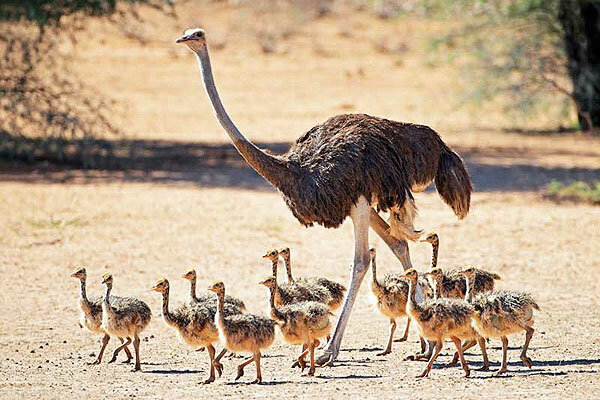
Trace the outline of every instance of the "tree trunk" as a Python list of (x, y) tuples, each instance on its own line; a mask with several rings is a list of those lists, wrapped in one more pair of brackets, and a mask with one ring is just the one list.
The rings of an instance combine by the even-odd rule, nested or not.
[(580, 127), (584, 130), (590, 130), (596, 127), (600, 127), (600, 0), (560, 0), (559, 19), (564, 31), (564, 44), (568, 60), (568, 69), (573, 85), (573, 95), (576, 102)]

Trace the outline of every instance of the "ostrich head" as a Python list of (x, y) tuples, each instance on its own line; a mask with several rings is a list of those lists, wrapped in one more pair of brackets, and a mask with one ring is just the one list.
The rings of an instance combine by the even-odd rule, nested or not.
[(109, 273), (105, 273), (102, 277), (102, 279), (101, 283), (106, 285), (108, 286), (112, 286), (113, 282), (113, 278), (112, 274)]
[(267, 258), (271, 260), (272, 261), (277, 261), (279, 256), (279, 251), (276, 249), (270, 249), (261, 257), (266, 258)]
[(273, 276), (271, 276), (260, 282), (258, 283), (265, 286), (269, 288), (275, 287), (277, 283), (276, 278)]
[(475, 277), (476, 271), (475, 267), (471, 266), (469, 266), (467, 267), (458, 273), (467, 278), (472, 279)]
[(196, 28), (186, 30), (182, 36), (176, 40), (176, 43), (184, 43), (190, 50), (195, 51), (206, 47), (206, 42), (205, 33), (203, 29)]
[(223, 282), (221, 281), (217, 281), (212, 285), (207, 288), (208, 290), (217, 293), (219, 296), (219, 294), (223, 294), (225, 290), (225, 286)]
[(169, 283), (167, 279), (159, 279), (155, 284), (150, 290), (156, 291), (159, 292), (166, 292), (169, 288)]
[(374, 247), (369, 249), (369, 255), (371, 260), (375, 259), (376, 255), (376, 247), (375, 249)]
[(196, 276), (197, 277), (195, 269), (191, 269), (181, 276), (184, 278), (191, 281), (194, 280), (196, 280)]
[(283, 247), (278, 250), (279, 255), (285, 258), (290, 256), (290, 248), (288, 247)]
[(438, 280), (443, 278), (443, 272), (441, 268), (435, 267), (437, 268), (434, 268), (430, 271), (425, 273), (424, 276), (428, 277), (432, 277), (434, 280), (438, 281)]
[(433, 233), (430, 233), (423, 239), (419, 241), (424, 242), (428, 242), (432, 244), (436, 244), (439, 243), (439, 238), (437, 234), (432, 232)]
[(84, 267), (78, 267), (72, 272), (71, 277), (76, 278), (81, 280), (86, 278), (86, 268)]

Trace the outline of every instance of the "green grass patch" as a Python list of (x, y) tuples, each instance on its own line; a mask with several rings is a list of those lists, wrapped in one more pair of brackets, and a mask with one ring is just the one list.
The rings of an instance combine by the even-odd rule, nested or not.
[(596, 205), (600, 205), (600, 181), (589, 183), (580, 181), (571, 183), (567, 185), (557, 181), (552, 181), (547, 187), (544, 197), (556, 201), (567, 201), (581, 203), (587, 203)]

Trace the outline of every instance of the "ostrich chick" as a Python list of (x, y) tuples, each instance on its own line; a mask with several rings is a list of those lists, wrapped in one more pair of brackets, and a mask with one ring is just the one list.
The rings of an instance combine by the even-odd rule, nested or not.
[[(440, 269), (442, 276), (441, 284), (437, 285), (437, 289), (434, 289), (434, 297), (459, 298), (465, 298), (466, 290), (466, 279), (460, 274), (460, 270), (455, 268), (445, 271)], [(497, 274), (480, 269), (475, 269), (474, 288), (475, 292), (472, 294), (481, 293), (487, 291), (494, 290), (495, 280), (499, 280), (502, 278)], [(439, 249), (439, 236), (435, 233), (430, 233), (420, 242), (429, 242), (432, 246), (431, 270), (437, 269), (437, 265)]]
[(530, 341), (534, 333), (533, 325), (534, 321), (534, 310), (540, 310), (539, 306), (529, 293), (507, 290), (485, 292), (473, 297), (471, 292), (474, 285), (473, 280), (476, 272), (474, 268), (470, 267), (460, 273), (466, 278), (468, 285), (467, 298), (472, 303), (474, 310), (472, 318), (474, 327), (480, 335), (486, 338), (500, 338), (502, 342), (503, 357), (501, 367), (495, 374), (499, 375), (507, 372), (507, 361), (508, 335), (524, 330), (526, 334), (524, 343), (520, 358), (527, 367), (531, 368), (533, 361), (526, 355)]
[(260, 364), (261, 356), (261, 350), (267, 348), (273, 343), (275, 335), (274, 326), (275, 322), (272, 319), (247, 313), (226, 316), (224, 311), (225, 307), (225, 287), (224, 283), (219, 281), (210, 286), (208, 290), (215, 292), (218, 300), (217, 311), (215, 315), (215, 324), (218, 330), (220, 339), (224, 346), (232, 352), (249, 352), (253, 354), (250, 358), (238, 366), (238, 373), (235, 379), (237, 380), (244, 375), (244, 367), (253, 361), (255, 362), (257, 373), (256, 379), (251, 383), (262, 383), (262, 377)]
[(216, 307), (209, 307), (202, 304), (184, 305), (171, 312), (169, 309), (169, 281), (166, 279), (161, 279), (150, 289), (162, 293), (163, 301), (163, 306), (162, 306), (164, 322), (169, 326), (176, 329), (182, 341), (192, 347), (207, 347), (210, 360), (210, 370), (209, 377), (202, 383), (207, 384), (215, 381), (215, 368), (221, 377), (223, 367), (220, 360), (224, 353), (223, 350), (215, 359), (215, 349), (213, 345), (219, 338), (218, 330), (214, 324), (214, 316), (216, 312)]
[[(278, 285), (275, 297), (275, 304), (279, 306), (306, 301), (316, 301), (328, 305), (330, 304), (331, 300), (329, 292), (323, 287), (314, 283), (305, 281), (303, 282), (289, 282), (285, 284)], [(272, 266), (272, 276), (277, 277), (279, 254), (278, 249), (273, 249), (267, 251), (263, 257), (271, 260)]]
[[(191, 305), (201, 303), (213, 304), (213, 308), (216, 310), (217, 299), (215, 295), (211, 293), (204, 293), (199, 297), (197, 296), (196, 291), (197, 275), (195, 269), (191, 269), (181, 276), (186, 279), (190, 282), (190, 294), (187, 303)], [(246, 311), (245, 303), (241, 300), (232, 296), (227, 295), (225, 299), (225, 303), (229, 304), (235, 308), (239, 309), (240, 313)]]
[(270, 315), (276, 322), (280, 330), (285, 341), (291, 344), (303, 344), (303, 352), (297, 360), (303, 372), (305, 365), (304, 358), (308, 351), (310, 358), (310, 367), (308, 372), (308, 376), (314, 375), (315, 369), (314, 349), (319, 345), (319, 339), (329, 336), (331, 329), (330, 315), (332, 315), (327, 306), (321, 303), (311, 301), (296, 303), (285, 306), (277, 307), (275, 304), (275, 299), (277, 288), (277, 279), (272, 276), (259, 283), (270, 289)]
[(418, 377), (427, 377), (442, 348), (445, 339), (452, 339), (459, 353), (461, 364), (465, 372), (465, 376), (469, 377), (470, 371), (462, 353), (461, 339), (465, 336), (470, 336), (471, 326), (472, 306), (463, 300), (447, 299), (429, 299), (417, 304), (415, 289), (418, 283), (418, 274), (416, 270), (410, 269), (401, 277), (407, 279), (409, 286), (409, 293), (406, 308), (407, 313), (417, 323), (421, 336), (426, 339), (435, 342), (435, 348), (426, 367)]
[[(88, 298), (86, 291), (86, 285), (87, 273), (85, 267), (81, 267), (72, 272), (71, 277), (80, 279), (80, 294), (78, 304), (81, 313), (79, 325), (84, 328), (93, 333), (103, 334), (102, 345), (99, 353), (95, 361), (88, 364), (92, 365), (100, 364), (106, 347), (111, 337), (101, 328), (102, 320), (102, 297), (92, 297)], [(119, 352), (121, 348), (125, 350), (127, 357), (126, 363), (130, 363), (132, 356), (129, 349), (126, 345), (125, 347), (120, 347), (114, 354), (109, 363), (116, 361)], [(120, 302), (120, 298), (111, 295), (111, 301), (114, 303)], [(125, 341), (121, 338), (119, 338), (122, 344)]]
[[(471, 325), (470, 329), (465, 330), (465, 334), (460, 338), (467, 339), (462, 345), (463, 349), (463, 353), (472, 347), (476, 344), (479, 344), (482, 353), (483, 361), (483, 366), (478, 370), (485, 371), (489, 370), (489, 360), (487, 354), (486, 344), (484, 339)], [(436, 299), (439, 299), (440, 292), (438, 288), (441, 286), (444, 278), (443, 271), (439, 268), (435, 268), (424, 274), (431, 278), (433, 282), (434, 291), (437, 295)], [(453, 359), (447, 366), (457, 365), (459, 358), (459, 354), (456, 352)]]
[(407, 341), (410, 324), (410, 319), (407, 314), (406, 309), (406, 305), (408, 297), (408, 284), (399, 278), (400, 275), (391, 274), (385, 276), (382, 281), (377, 279), (376, 260), (376, 249), (372, 247), (369, 251), (372, 274), (371, 291), (374, 297), (376, 308), (383, 315), (389, 318), (390, 324), (390, 331), (386, 349), (377, 355), (385, 355), (391, 353), (392, 347), (393, 337), (396, 327), (396, 318), (407, 317), (406, 327), (403, 336), (400, 341)]
[(334, 311), (341, 306), (346, 290), (347, 290), (345, 286), (339, 283), (326, 278), (318, 277), (301, 278), (297, 281), (294, 280), (291, 267), (291, 253), (289, 247), (284, 247), (278, 250), (279, 256), (283, 258), (285, 264), (288, 282), (288, 283), (297, 282), (301, 284), (305, 283), (317, 285), (323, 287), (328, 292), (330, 299), (328, 305), (330, 310)]
[(125, 343), (120, 347), (125, 347), (133, 341), (136, 357), (135, 371), (141, 371), (139, 350), (140, 342), (139, 334), (147, 327), (151, 319), (151, 309), (142, 301), (132, 297), (123, 297), (118, 307), (112, 304), (110, 294), (113, 284), (113, 276), (109, 273), (105, 273), (102, 278), (102, 284), (106, 284), (106, 289), (104, 298), (102, 302), (102, 321), (101, 328), (109, 335), (125, 339)]

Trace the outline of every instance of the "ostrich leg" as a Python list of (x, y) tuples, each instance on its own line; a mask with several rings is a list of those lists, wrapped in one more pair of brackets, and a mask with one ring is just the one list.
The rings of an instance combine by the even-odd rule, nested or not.
[(341, 312), (336, 324), (334, 332), (324, 349), (322, 354), (315, 363), (321, 366), (331, 366), (338, 355), (340, 348), (343, 335), (350, 316), (351, 311), (359, 290), (361, 284), (369, 266), (368, 241), (368, 235), (370, 212), (370, 206), (364, 197), (360, 197), (357, 203), (351, 211), (350, 216), (354, 226), (355, 246), (354, 261), (351, 267), (352, 274), (349, 287), (345, 297)]
[(400, 240), (390, 235), (389, 232), (390, 227), (372, 207), (370, 213), (370, 226), (386, 244), (402, 264), (405, 271), (406, 270), (413, 268), (411, 263), (407, 240)]

